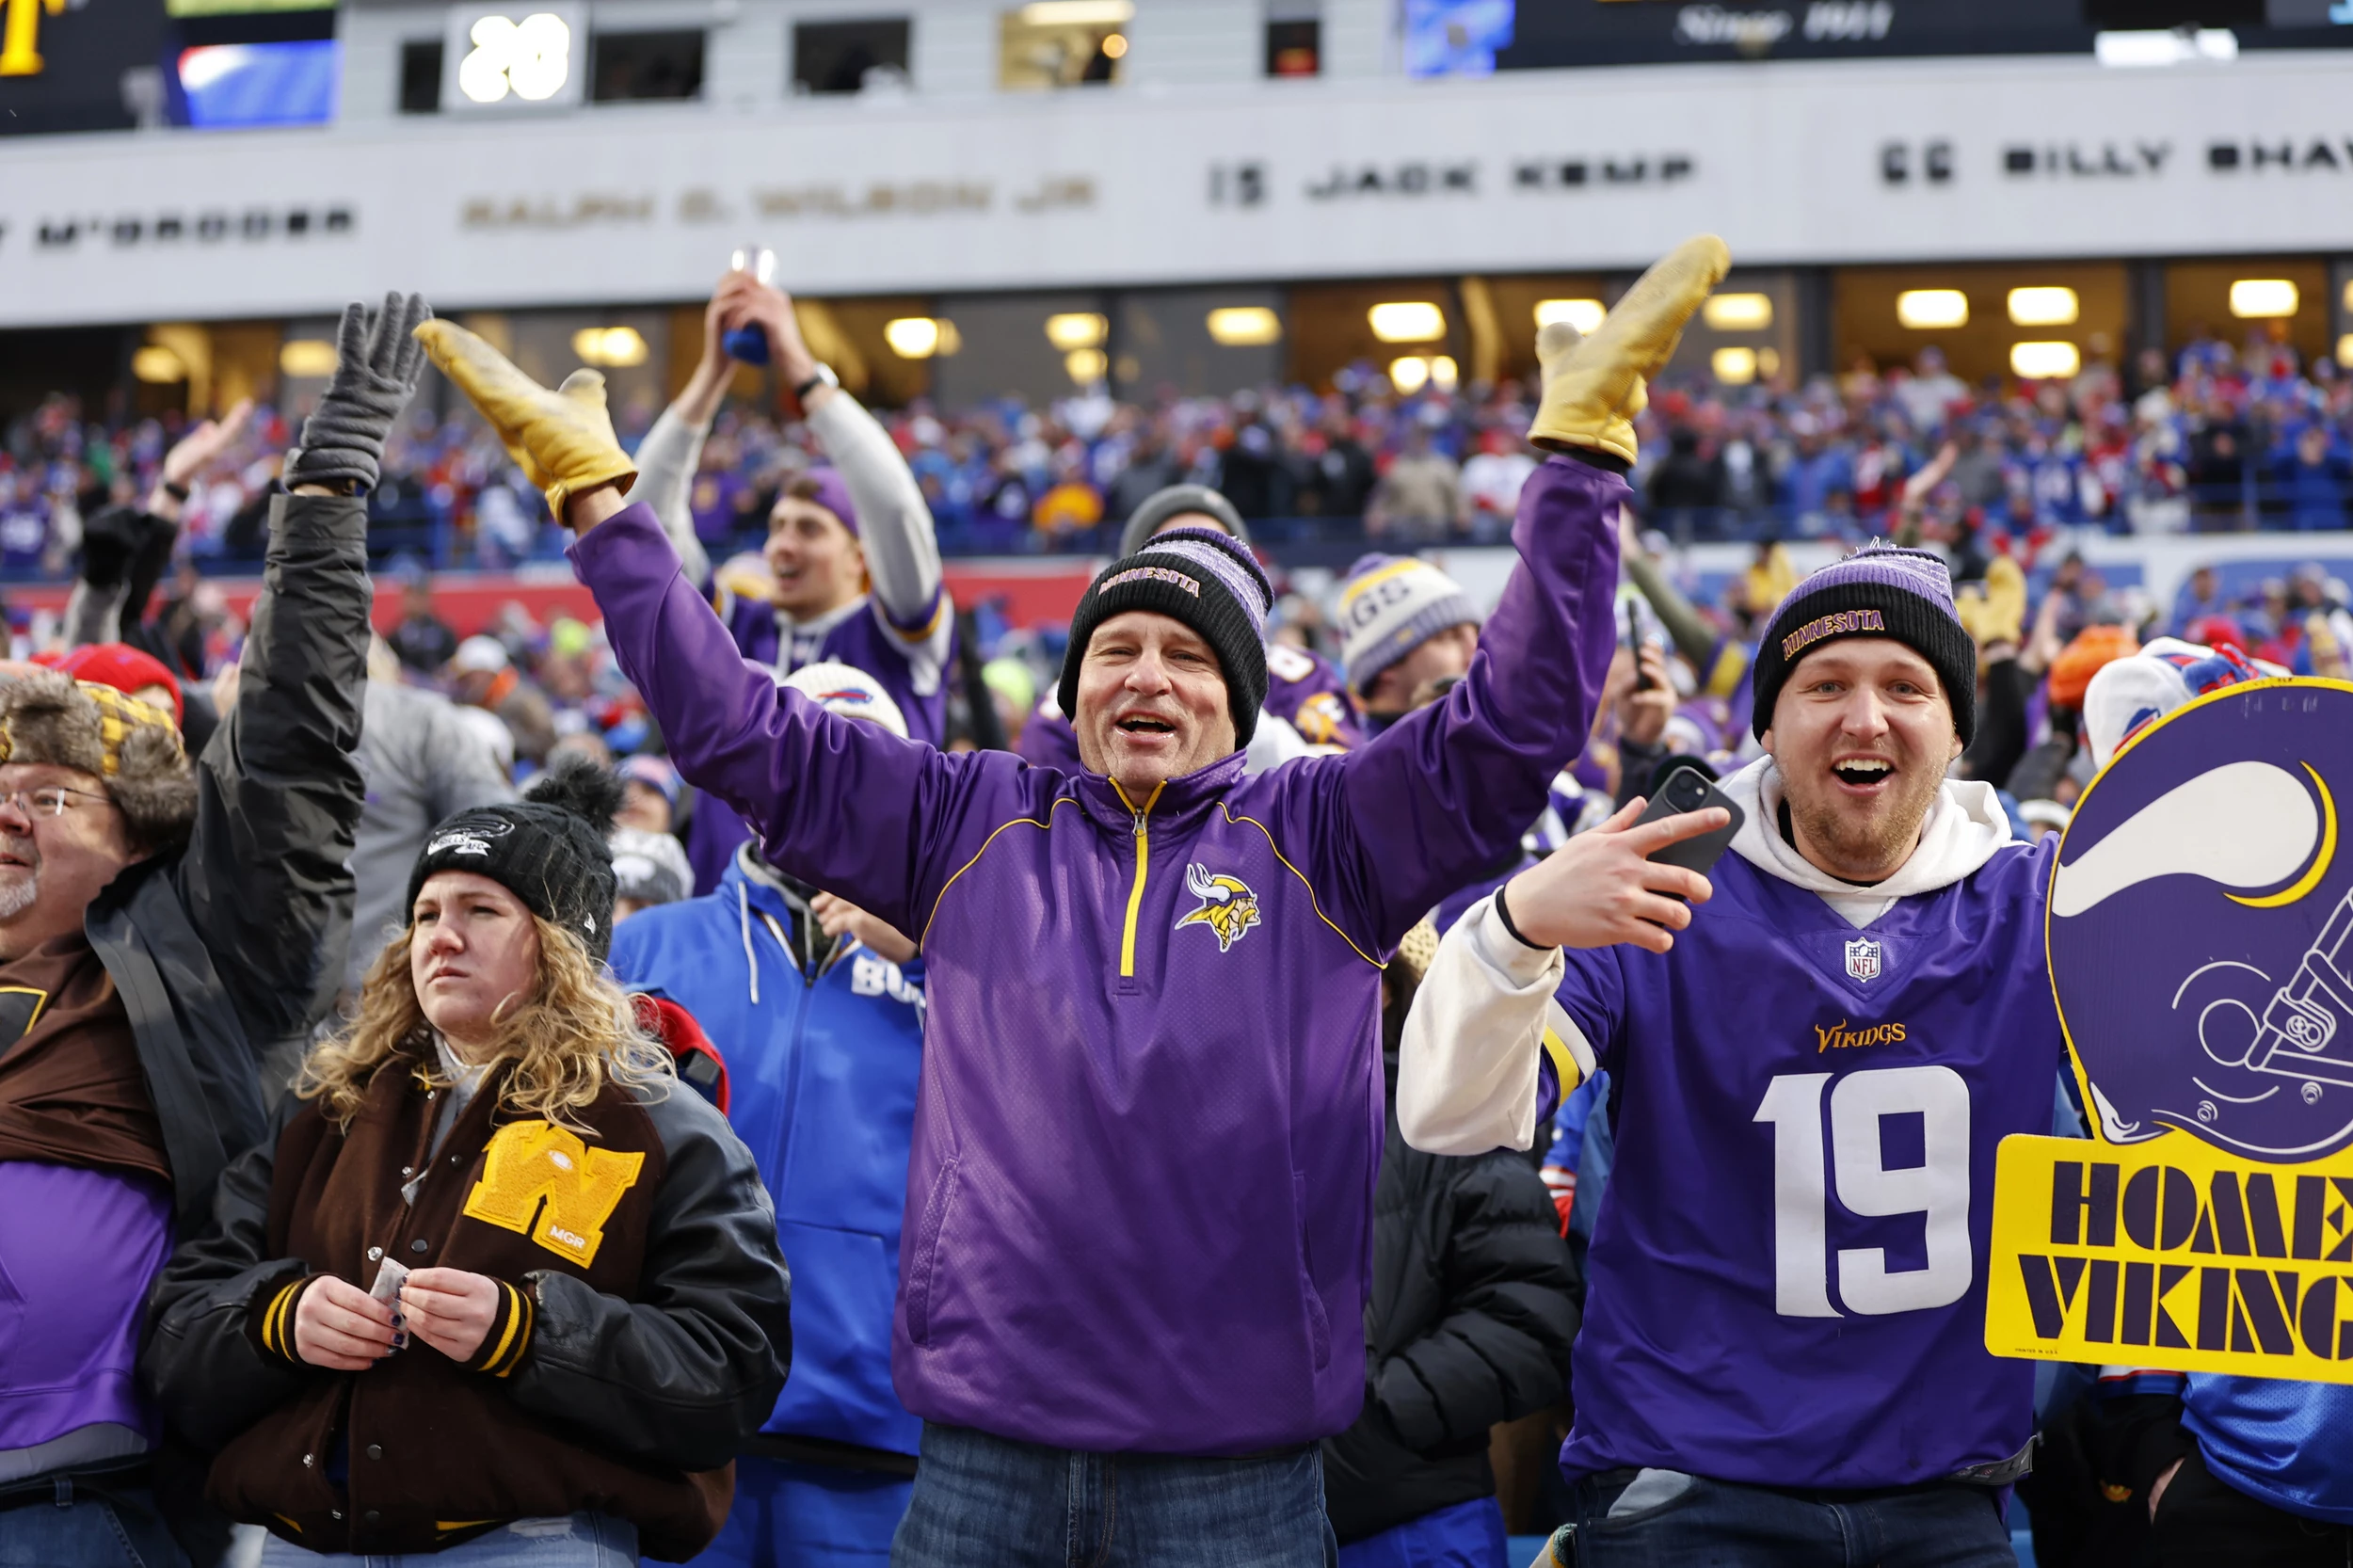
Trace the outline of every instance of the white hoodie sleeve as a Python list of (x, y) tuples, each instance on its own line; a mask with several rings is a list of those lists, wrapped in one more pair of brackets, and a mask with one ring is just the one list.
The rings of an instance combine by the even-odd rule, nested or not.
[(1473, 905), (1445, 936), (1417, 992), (1401, 1041), (1397, 1103), (1401, 1130), (1410, 1147), (1439, 1155), (1476, 1156), (1502, 1146), (1526, 1150), (1533, 1144), (1542, 1060), (1551, 1055), (1563, 1096), (1593, 1074), (1595, 1057), (1583, 1033), (1554, 999), (1566, 968), (1561, 951), (1532, 949), (1506, 930), (1489, 897)]
[(708, 583), (711, 573), (707, 553), (695, 530), (688, 496), (710, 426), (690, 424), (673, 407), (664, 409), (633, 455), (639, 473), (629, 499), (648, 504), (678, 554), (686, 581), (700, 587)]
[(904, 640), (918, 644), (936, 637), (945, 650), (945, 624), (952, 619), (942, 592), (943, 575), (934, 520), (907, 463), (883, 427), (848, 393), (837, 391), (808, 420), (840, 473), (856, 510), (875, 602), (888, 625)]

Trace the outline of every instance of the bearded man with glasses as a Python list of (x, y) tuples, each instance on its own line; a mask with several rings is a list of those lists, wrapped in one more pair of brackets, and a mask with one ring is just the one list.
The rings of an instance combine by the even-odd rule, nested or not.
[(354, 893), (347, 863), (365, 792), (357, 762), (371, 590), (365, 561), (366, 501), (383, 442), (423, 364), (409, 333), (425, 313), (421, 300), (393, 296), (381, 312), (346, 312), (338, 370), (284, 467), (291, 492), (273, 498), (264, 590), (253, 613), (235, 703), (193, 763), (170, 711), (56, 670), (34, 670), (0, 689), (0, 1266), (11, 1287), (0, 1369), (0, 1562), (177, 1564), (217, 1558), (228, 1527), (196, 1503), (203, 1471), (170, 1440), (134, 1371), (150, 1286), (174, 1240), (208, 1217), (222, 1169), (265, 1133), (264, 1062), (311, 1032), (340, 983)]

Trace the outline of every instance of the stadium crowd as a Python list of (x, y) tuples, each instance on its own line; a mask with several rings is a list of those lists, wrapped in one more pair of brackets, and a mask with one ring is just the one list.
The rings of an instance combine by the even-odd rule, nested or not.
[[(1945, 527), (1997, 540), (2085, 527), (2119, 534), (2343, 529), (2353, 499), (2353, 381), (2327, 358), (2305, 365), (2294, 349), (2259, 329), (2238, 344), (2201, 334), (2167, 359), (2153, 349), (2123, 369), (2097, 357), (2069, 381), (1968, 386), (1929, 347), (1909, 366), (1857, 365), (1841, 376), (1721, 387), (1705, 376), (1667, 379), (1637, 425), (1645, 445), (1634, 481), (1644, 510), (1679, 538), (1865, 537), (1882, 529), (1905, 481), (1950, 440), (1961, 458), (1929, 505)], [(1036, 409), (1010, 398), (954, 411), (920, 404), (880, 416), (921, 488), (947, 554), (1102, 551), (1141, 498), (1178, 481), (1217, 487), (1270, 536), (1499, 542), (1533, 461), (1522, 439), (1533, 390), (1516, 380), (1401, 395), (1375, 366), (1358, 364), (1324, 392), (1276, 386), (1215, 397), (1114, 403), (1098, 388)], [(560, 550), (558, 531), (500, 447), (462, 401), (442, 420), (415, 408), (388, 444), (385, 480), (371, 501), (377, 552), (408, 549), (438, 566), (498, 566)], [(176, 420), (103, 421), (61, 395), (10, 426), (0, 460), (0, 577), (61, 573), (77, 544), (79, 519), (138, 493), (177, 432)], [(810, 461), (808, 426), (769, 408), (733, 407), (706, 441), (689, 503), (699, 536), (715, 551), (756, 547), (776, 491)], [(186, 510), (185, 551), (258, 560), (262, 497), (290, 431), (266, 408)], [(624, 442), (634, 447), (648, 416), (620, 417)]]
[[(1552, 1568), (1645, 1561), (2002, 1563), (2022, 1513), (2047, 1565), (2345, 1561), (2353, 1497), (2331, 1387), (1998, 1362), (1984, 1352), (1982, 1280), (1836, 1255), (1849, 1318), (1789, 1267), (1736, 1158), (1768, 1070), (1736, 985), (1851, 1008), (1791, 934), (1888, 938), (1888, 1014), (1930, 1022), (1971, 1142), (2085, 1128), (2034, 937), (2070, 807), (2131, 730), (2197, 695), (2279, 671), (2353, 678), (2346, 586), (2313, 569), (2233, 602), (2204, 571), (2169, 606), (2106, 590), (2066, 531), (2243, 525), (2283, 483), (2287, 527), (2343, 526), (2353, 388), (2266, 344), (1977, 399), (1937, 362), (1800, 388), (1643, 388), (1731, 258), (1702, 238), (1654, 267), (1592, 338), (1547, 327), (1536, 382), (1402, 399), (1374, 382), (1160, 406), (871, 414), (807, 350), (785, 296), (742, 273), (721, 281), (694, 379), (644, 431), (616, 431), (593, 372), (544, 389), (412, 295), (345, 312), (335, 376), (298, 425), (267, 408), (107, 430), (56, 400), (10, 431), (0, 545), (74, 584), (64, 614), (16, 628), (0, 706), (0, 1237), (23, 1336), (0, 1384), (0, 1562), (543, 1564), (1132, 1563), (1500, 1567), (1507, 1528), (1549, 1533)], [(523, 558), (555, 528), (599, 616), (450, 627), (429, 569), (386, 548), (412, 503), (471, 541), (440, 561)], [(950, 598), (942, 553), (1037, 539), (1109, 556), (1067, 628), (1010, 627)], [(1322, 595), (1298, 591), (1257, 548), (1289, 519), (1362, 517), (1368, 552)], [(726, 331), (758, 329), (799, 420), (727, 407)], [(1412, 548), (1464, 537), (1517, 550), (1500, 601), (1482, 604)], [(1704, 600), (1673, 564), (1682, 541), (1753, 538), (1750, 568)], [(244, 620), (201, 576), (205, 557), (260, 552), (265, 586)], [(470, 411), (437, 422), (407, 409), (430, 358)], [(1663, 822), (1637, 815), (1684, 768), (1721, 788)], [(1706, 875), (1652, 856), (1721, 829), (1733, 847)], [(1801, 578), (1783, 538), (1874, 541)], [(404, 575), (398, 622), (371, 631), (371, 563)]]

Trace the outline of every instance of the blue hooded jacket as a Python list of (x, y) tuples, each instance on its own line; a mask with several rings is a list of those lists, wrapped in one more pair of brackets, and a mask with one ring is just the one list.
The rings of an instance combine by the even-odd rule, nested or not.
[(833, 945), (829, 960), (807, 973), (790, 945), (793, 925), (786, 897), (776, 886), (746, 874), (739, 856), (712, 894), (643, 911), (616, 927), (611, 962), (624, 987), (665, 996), (692, 1012), (727, 1063), (730, 1087), (729, 1119), (755, 1157), (775, 1203), (780, 1244), (792, 1273), (793, 1372), (762, 1431), (914, 1455), (921, 1428), (894, 1394), (890, 1370), (891, 1324), (911, 1138), (920, 1065), (924, 1008), (921, 960), (893, 966), (854, 940)]

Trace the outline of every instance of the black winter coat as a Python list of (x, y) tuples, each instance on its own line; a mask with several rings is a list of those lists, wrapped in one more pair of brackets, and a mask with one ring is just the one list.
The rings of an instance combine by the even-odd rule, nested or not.
[(1339, 1541), (1354, 1542), (1441, 1508), (1494, 1495), (1496, 1485), (1488, 1456), (1491, 1427), (1560, 1402), (1567, 1390), (1573, 1341), (1580, 1324), (1582, 1288), (1547, 1190), (1524, 1155), (1502, 1148), (1476, 1158), (1439, 1157), (1412, 1149), (1402, 1140), (1394, 1107), (1398, 1058), (1386, 1057), (1389, 1103), (1385, 1148), (1375, 1192), (1372, 1284), (1366, 1317), (1368, 1384), (1365, 1408), (1353, 1427), (1322, 1444), (1327, 1510)]

